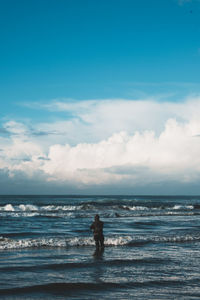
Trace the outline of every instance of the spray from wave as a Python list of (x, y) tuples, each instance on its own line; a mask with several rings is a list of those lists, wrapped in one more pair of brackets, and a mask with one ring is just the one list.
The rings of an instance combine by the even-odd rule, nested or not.
[[(79, 247), (94, 246), (94, 242), (93, 238), (89, 237), (82, 237), (84, 238), (77, 237), (65, 239), (61, 238), (40, 238), (34, 239), (30, 238), (24, 239), (20, 239), (16, 240), (3, 237), (0, 237), (0, 250), (13, 249), (36, 248), (43, 248), (47, 247), (54, 248), (61, 247), (59, 248), (68, 247)], [(195, 242), (200, 241), (200, 235), (184, 235), (182, 236), (156, 236), (148, 237), (140, 236), (142, 237), (124, 236), (119, 236), (107, 237), (105, 240), (105, 247), (120, 246), (138, 246), (149, 243), (174, 243)]]

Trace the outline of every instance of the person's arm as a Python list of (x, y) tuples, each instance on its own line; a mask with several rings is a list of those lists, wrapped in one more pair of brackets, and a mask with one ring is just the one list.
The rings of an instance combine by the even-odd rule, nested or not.
[(90, 229), (94, 229), (94, 223), (92, 223), (92, 226), (91, 224)]

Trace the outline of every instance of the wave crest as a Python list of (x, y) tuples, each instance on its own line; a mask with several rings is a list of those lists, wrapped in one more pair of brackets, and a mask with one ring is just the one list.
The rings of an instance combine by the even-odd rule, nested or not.
[[(33, 248), (49, 247), (53, 248), (58, 247), (77, 247), (90, 246), (94, 246), (94, 241), (92, 237), (87, 237), (79, 238), (81, 237), (67, 238), (66, 239), (60, 238), (45, 238), (31, 239), (33, 238), (25, 239), (11, 239), (4, 237), (0, 237), (0, 250), (14, 249)], [(114, 246), (137, 246), (142, 245), (148, 243), (174, 243), (193, 242), (200, 241), (200, 235), (184, 235), (182, 236), (154, 236), (150, 237), (142, 236), (134, 237), (136, 236), (115, 236), (109, 237), (109, 236), (105, 238), (105, 247)]]

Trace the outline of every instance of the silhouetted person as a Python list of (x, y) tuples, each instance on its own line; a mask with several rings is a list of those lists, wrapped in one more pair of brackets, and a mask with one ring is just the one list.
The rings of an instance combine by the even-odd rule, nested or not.
[(94, 221), (90, 227), (93, 231), (94, 238), (96, 246), (96, 248), (99, 248), (99, 246), (104, 247), (104, 242), (103, 227), (104, 223), (101, 221), (100, 220), (99, 215), (96, 215)]

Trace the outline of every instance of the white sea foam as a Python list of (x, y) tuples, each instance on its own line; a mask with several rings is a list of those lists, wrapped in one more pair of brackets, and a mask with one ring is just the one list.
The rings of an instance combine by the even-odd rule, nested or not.
[(71, 211), (75, 210), (80, 209), (80, 206), (69, 206), (71, 205), (67, 206), (60, 206), (50, 205), (48, 206), (43, 206), (40, 208), (41, 210), (54, 211), (60, 210), (67, 211)]
[[(94, 241), (92, 237), (82, 237), (84, 238), (77, 237), (65, 239), (61, 238), (52, 238), (46, 239), (48, 238), (28, 239), (21, 239), (17, 240), (0, 237), (0, 250), (15, 249), (31, 248), (52, 247), (73, 247), (90, 246), (94, 246)], [(200, 241), (200, 235), (185, 235), (181, 236), (150, 236), (152, 237), (146, 236), (121, 236), (105, 237), (105, 247), (114, 246), (118, 246), (135, 245), (139, 243), (144, 243), (148, 242), (159, 243), (167, 242), (174, 243), (187, 242), (191, 242)]]
[(14, 240), (1, 237), (0, 240), (0, 250), (13, 249), (33, 248), (50, 247), (71, 247), (76, 246), (74, 247), (85, 246), (89, 246), (94, 245), (94, 241), (92, 237), (86, 238), (77, 238), (77, 237), (69, 239), (63, 239), (53, 238), (45, 239), (47, 238), (31, 239), (26, 239)]
[(184, 209), (190, 210), (194, 209), (194, 206), (192, 205), (185, 205), (187, 206), (180, 205), (176, 205), (172, 208), (175, 210), (179, 210), (182, 209), (186, 210)]
[[(131, 236), (122, 236), (118, 237), (114, 236), (116, 237), (106, 237), (105, 240), (105, 245), (108, 246), (120, 246), (129, 244), (133, 239)], [(94, 241), (92, 237), (86, 238), (80, 238), (76, 237), (66, 241), (68, 246), (89, 246), (94, 245)]]
[(0, 207), (0, 211), (5, 211), (9, 212), (9, 211), (13, 212), (18, 211), (37, 211), (38, 209), (38, 207), (34, 205), (29, 204), (23, 205), (25, 204), (19, 204), (21, 205), (14, 206), (11, 204), (7, 204), (4, 206)]
[(26, 204), (28, 205), (21, 204), (17, 207), (21, 210), (24, 211), (37, 211), (38, 209), (38, 207), (34, 205)]
[(48, 239), (42, 238), (40, 239), (23, 239), (17, 240), (5, 239), (2, 241), (0, 241), (0, 250), (13, 249), (34, 248), (47, 247), (65, 247), (66, 245), (66, 241), (62, 239), (56, 239), (52, 238)]
[(125, 209), (130, 210), (148, 210), (149, 208), (148, 207), (140, 206), (128, 206), (125, 205), (121, 206)]
[(43, 206), (40, 207), (35, 205), (29, 204), (21, 204), (13, 206), (12, 204), (5, 204), (7, 205), (3, 206), (0, 207), (0, 211), (9, 211), (13, 212), (18, 211), (68, 211), (79, 210), (83, 207), (81, 206), (71, 206), (73, 205), (57, 206), (53, 205)]
[[(56, 205), (38, 206), (31, 204), (25, 204), (13, 205), (9, 203), (3, 206), (0, 206), (0, 211), (3, 212), (49, 212), (59, 212), (64, 211), (62, 212), (71, 211), (83, 211), (88, 210), (93, 208), (94, 210), (94, 206), (88, 205), (76, 205), (78, 206), (72, 205)], [(123, 206), (114, 206), (113, 208), (117, 209), (121, 208), (128, 211), (137, 211), (135, 212), (144, 211), (151, 211), (160, 210), (161, 208), (141, 206), (121, 205)], [(170, 211), (183, 210), (193, 210), (195, 206), (191, 205), (175, 205), (171, 208), (169, 207), (167, 208), (166, 206), (166, 210)]]
[(0, 210), (5, 211), (15, 211), (14, 207), (10, 204), (8, 204), (2, 207), (0, 207)]
[(69, 246), (87, 246), (94, 245), (94, 241), (93, 238), (89, 237), (90, 238), (80, 238), (76, 237), (71, 239), (66, 240), (66, 244)]
[(130, 236), (122, 236), (118, 237), (108, 237), (105, 242), (106, 245), (117, 246), (122, 245), (120, 246), (125, 245), (126, 245), (130, 243), (132, 240), (133, 242), (133, 238)]
[[(0, 250), (13, 249), (33, 248), (48, 247), (71, 247), (90, 246), (94, 246), (94, 241), (92, 237), (86, 237), (82, 238), (76, 237), (68, 239), (61, 239), (53, 238), (45, 239), (47, 238), (31, 239), (25, 239), (15, 240), (1, 237), (0, 240)], [(108, 246), (122, 246), (128, 244), (133, 240), (130, 236), (125, 236), (123, 237), (109, 237), (105, 239), (105, 245)]]
[[(61, 218), (72, 217), (73, 219), (74, 215), (74, 214), (70, 212), (60, 213), (58, 215), (57, 211), (56, 213), (50, 212), (43, 212), (39, 211), (35, 212), (29, 212), (21, 211), (23, 212), (17, 211), (19, 212), (15, 211), (17, 212), (12, 212), (12, 216), (13, 218), (30, 217), (40, 216), (49, 217)], [(6, 216), (10, 216), (10, 212), (9, 212), (3, 211), (5, 212), (1, 212), (0, 215), (6, 217)]]
[(186, 235), (182, 236), (174, 236), (162, 237), (158, 237), (152, 238), (152, 241), (161, 242), (175, 242), (173, 243), (179, 242), (183, 242), (196, 241), (200, 241), (200, 235), (192, 236), (194, 235)]

